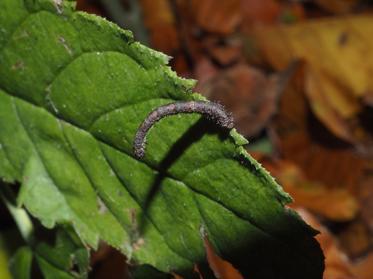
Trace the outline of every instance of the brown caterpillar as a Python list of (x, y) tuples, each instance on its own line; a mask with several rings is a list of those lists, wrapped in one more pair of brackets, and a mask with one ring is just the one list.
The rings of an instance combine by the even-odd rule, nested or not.
[(170, 115), (173, 115), (181, 113), (199, 113), (205, 116), (209, 119), (213, 121), (218, 125), (228, 129), (232, 129), (234, 124), (232, 115), (229, 113), (227, 113), (222, 105), (213, 102), (199, 101), (181, 101), (173, 103), (160, 106), (153, 110), (146, 118), (142, 123), (138, 129), (134, 140), (134, 144), (133, 149), (135, 157), (140, 159), (144, 157), (145, 153), (146, 143), (146, 136), (151, 127), (157, 122), (161, 119)]

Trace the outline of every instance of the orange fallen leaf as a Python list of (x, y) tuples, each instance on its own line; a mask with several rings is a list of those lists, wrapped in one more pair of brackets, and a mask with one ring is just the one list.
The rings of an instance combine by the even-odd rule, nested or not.
[(221, 1), (211, 0), (192, 0), (190, 4), (191, 4), (191, 9), (194, 11), (197, 24), (203, 29), (207, 31), (222, 34), (227, 34), (232, 33), (241, 21), (240, 4), (240, 0)]
[(319, 116), (333, 133), (341, 138), (350, 141), (353, 137), (352, 131), (349, 128), (348, 124), (345, 120), (352, 117), (360, 111), (360, 105), (357, 100), (352, 95), (344, 94), (348, 91), (343, 88), (338, 86), (332, 79), (327, 77), (326, 74), (322, 73), (313, 72), (309, 70), (306, 75), (305, 90), (310, 101), (315, 114)]
[(324, 217), (334, 221), (347, 221), (353, 219), (356, 215), (359, 209), (358, 203), (355, 197), (350, 194), (346, 189), (330, 189), (319, 183), (307, 180), (301, 170), (294, 164), (288, 161), (280, 160), (272, 160), (265, 158), (260, 160), (260, 161), (280, 183), (283, 187), (285, 191), (291, 195), (294, 201), (290, 206), (293, 207), (302, 207), (307, 209)]
[(279, 2), (274, 0), (243, 0), (241, 4), (242, 6), (242, 11), (244, 15), (244, 19), (243, 20), (245, 25), (250, 25), (257, 22), (264, 23), (272, 23), (276, 21), (281, 10), (281, 6)]
[(324, 187), (318, 186), (314, 186), (309, 189), (299, 189), (298, 187), (290, 185), (284, 187), (285, 191), (291, 195), (294, 199), (294, 206), (303, 206), (309, 209), (314, 212), (319, 214), (331, 220), (336, 221), (347, 221), (353, 219), (356, 215), (358, 211), (359, 207), (357, 202), (355, 198), (349, 193), (346, 190), (342, 189), (329, 190)]
[(366, 168), (365, 175), (361, 178), (361, 182), (359, 186), (358, 196), (359, 196), (360, 203), (362, 206), (362, 212), (361, 216), (363, 220), (364, 220), (371, 232), (373, 232), (373, 166), (371, 166)]
[(235, 43), (223, 45), (223, 46), (218, 43), (220, 42), (216, 42), (212, 44), (206, 45), (207, 48), (210, 55), (212, 59), (219, 63), (221, 65), (226, 66), (238, 61), (241, 57), (242, 56), (242, 52), (241, 45), (239, 41), (236, 41)]
[(370, 254), (356, 262), (353, 266), (353, 270), (356, 275), (356, 278), (361, 279), (370, 279), (372, 278), (373, 270), (373, 252), (370, 253)]
[(373, 90), (373, 81), (370, 76), (373, 71), (373, 55), (370, 50), (373, 45), (373, 21), (371, 17), (361, 15), (330, 19), (315, 20), (290, 26), (264, 26), (256, 28), (255, 36), (260, 47), (267, 59), (275, 68), (279, 69), (295, 58), (303, 59), (307, 66), (305, 73), (306, 79), (306, 91), (312, 109), (316, 115), (335, 135), (360, 147), (369, 148), (373, 142), (373, 134), (361, 127), (361, 114), (363, 110), (361, 99), (364, 95)]
[(304, 83), (303, 72), (299, 71), (293, 80), (290, 87), (282, 94), (279, 104), (278, 112), (271, 123), (270, 134), (273, 141), (282, 158), (292, 162), (299, 166), (309, 180), (322, 183), (329, 188), (344, 188), (352, 193), (356, 192), (357, 186), (359, 185), (365, 166), (368, 160), (355, 152), (351, 145), (338, 139), (317, 120), (309, 109), (308, 101), (303, 91)]
[(180, 47), (177, 32), (175, 25), (175, 21), (170, 4), (166, 1), (162, 0), (141, 0), (142, 10), (145, 24), (148, 29), (151, 41), (153, 47), (166, 53), (170, 55), (173, 54)]
[(242, 0), (241, 4), (243, 16), (243, 28), (246, 32), (251, 30), (247, 28), (254, 24), (271, 24), (279, 22), (283, 22), (292, 21), (304, 18), (304, 13), (303, 6), (299, 3), (289, 3), (285, 1), (280, 2), (275, 0)]
[[(315, 71), (322, 71), (350, 89), (353, 96), (363, 96), (368, 89), (373, 89), (373, 82), (371, 78), (371, 73), (373, 69), (373, 55), (370, 50), (373, 44), (372, 29), (373, 21), (371, 16), (352, 16), (340, 18), (312, 20), (308, 22), (284, 26), (267, 26), (257, 27), (256, 37), (266, 54), (269, 60), (277, 67), (282, 67), (287, 64), (289, 59), (300, 58), (304, 59), (311, 67)], [(287, 59), (280, 60), (278, 56), (282, 57)]]
[(344, 250), (351, 258), (355, 259), (364, 255), (371, 249), (373, 242), (372, 235), (363, 219), (359, 215), (356, 219), (346, 225), (338, 234), (338, 238), (341, 246)]

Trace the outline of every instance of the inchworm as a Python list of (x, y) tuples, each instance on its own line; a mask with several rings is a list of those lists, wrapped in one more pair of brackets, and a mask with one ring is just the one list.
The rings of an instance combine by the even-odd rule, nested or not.
[(172, 103), (160, 106), (153, 110), (146, 118), (142, 123), (138, 129), (135, 137), (134, 144), (133, 148), (135, 157), (140, 159), (144, 157), (145, 153), (146, 143), (146, 136), (151, 127), (157, 122), (161, 119), (170, 115), (173, 115), (181, 113), (199, 113), (205, 116), (209, 119), (215, 122), (216, 124), (228, 129), (232, 129), (234, 124), (232, 115), (226, 112), (222, 105), (213, 102), (199, 101), (180, 101), (178, 102)]

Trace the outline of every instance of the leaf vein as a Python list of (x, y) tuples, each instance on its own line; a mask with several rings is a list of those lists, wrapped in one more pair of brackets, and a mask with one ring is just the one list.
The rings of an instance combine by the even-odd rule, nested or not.
[(156, 225), (154, 221), (152, 220), (144, 209), (140, 202), (136, 199), (132, 192), (127, 189), (124, 185), (125, 185), (123, 180), (122, 179), (117, 173), (110, 160), (105, 153), (105, 152), (99, 144), (101, 152), (107, 163), (110, 166), (114, 173), (116, 177), (121, 183), (127, 191), (134, 201), (139, 207), (142, 211), (147, 220), (150, 222), (164, 240), (168, 248), (173, 252), (178, 255), (182, 258), (187, 260), (189, 261), (191, 260), (187, 258), (171, 247), (160, 230)]
[(128, 232), (127, 229), (124, 224), (120, 221), (119, 217), (115, 214), (110, 205), (106, 202), (104, 197), (103, 197), (101, 192), (98, 190), (90, 176), (83, 166), (76, 153), (75, 149), (71, 144), (67, 137), (64, 129), (60, 123), (60, 121), (58, 121), (60, 129), (66, 142), (68, 145), (76, 161), (90, 183), (92, 188), (94, 189), (96, 194), (100, 197), (105, 205), (108, 209), (110, 213), (117, 221), (123, 228), (124, 230)]
[[(11, 99), (14, 111), (15, 111), (15, 114), (18, 120), (25, 132), (27, 136), (27, 137), (32, 145), (35, 153), (38, 158), (42, 164), (44, 169), (47, 173), (49, 177), (55, 186), (58, 188), (58, 183), (57, 185), (53, 177), (50, 173), (43, 160), (42, 159), (41, 155), (37, 147), (29, 133), (29, 131), (27, 130), (21, 117), (19, 114), (17, 106), (15, 102), (14, 101), (14, 97), (11, 97)], [(66, 204), (69, 205), (69, 202), (67, 200), (63, 194), (62, 196)], [(71, 207), (69, 206), (70, 211), (71, 209)], [(75, 217), (77, 217), (74, 213)], [(79, 218), (78, 218), (76, 219), (81, 219)]]
[(102, 118), (103, 118), (107, 115), (116, 111), (118, 111), (127, 107), (131, 107), (132, 106), (137, 105), (151, 101), (156, 100), (161, 100), (173, 102), (174, 100), (166, 98), (150, 98), (152, 99), (148, 99), (140, 100), (138, 101), (133, 103), (129, 103), (123, 104), (117, 107), (111, 109), (102, 113), (96, 117), (88, 127), (87, 130), (90, 131), (91, 131), (92, 127)]

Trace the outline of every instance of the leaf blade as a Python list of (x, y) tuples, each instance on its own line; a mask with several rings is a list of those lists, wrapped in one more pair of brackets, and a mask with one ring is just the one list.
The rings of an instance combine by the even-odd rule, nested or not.
[[(268, 231), (273, 244), (282, 251), (273, 256), (273, 276), (297, 276), (288, 261), (282, 268), (280, 264), (285, 254), (299, 261), (299, 265), (309, 269), (309, 278), (317, 278), (322, 272), (322, 259), (316, 243), (312, 238), (314, 232), (283, 206), (291, 200), (264, 170), (237, 143), (239, 136), (218, 129), (197, 115), (174, 116), (161, 121), (149, 132), (147, 156), (143, 162), (137, 161), (132, 157), (132, 141), (138, 125), (154, 107), (177, 100), (199, 100), (203, 98), (197, 94), (188, 94), (192, 89), (192, 82), (177, 77), (166, 65), (166, 57), (134, 42), (130, 34), (97, 17), (68, 11), (61, 16), (61, 7), (45, 6), (48, 1), (37, 1), (38, 5), (31, 7), (33, 13), (14, 31), (11, 39), (0, 54), (0, 84), (3, 89), (0, 93), (0, 104), (6, 112), (0, 123), (0, 141), (7, 149), (18, 172), (14, 179), (20, 180), (28, 173), (32, 181), (23, 182), (21, 200), (35, 217), (51, 228), (56, 223), (71, 222), (84, 242), (95, 248), (100, 237), (137, 262), (150, 264), (161, 270), (190, 274), (194, 263), (205, 263), (205, 254), (201, 232), (202, 227), (219, 252), (248, 275), (257, 273), (259, 277), (268, 275), (264, 258), (269, 255), (265, 253), (261, 256), (262, 265), (250, 265), (242, 258), (237, 258), (225, 241), (244, 235), (247, 243), (256, 238), (267, 239)], [(55, 205), (40, 197), (42, 190), (47, 189), (59, 201)], [(184, 148), (180, 154), (168, 154), (176, 143)], [(148, 205), (148, 195), (154, 185), (159, 189)], [(254, 253), (253, 246), (243, 244), (245, 253)], [(16, 138), (6, 124), (11, 123), (17, 133)], [(305, 258), (293, 256), (298, 252), (309, 253)], [(235, 224), (227, 230), (223, 229), (225, 222)], [(286, 242), (292, 251), (288, 253), (281, 242)], [(44, 183), (32, 180), (44, 176)], [(306, 259), (315, 255), (317, 260), (310, 262)], [(301, 247), (304, 240), (309, 244), (309, 248)], [(145, 223), (144, 231), (140, 231), (141, 222)], [(54, 207), (54, 214), (46, 214)]]

